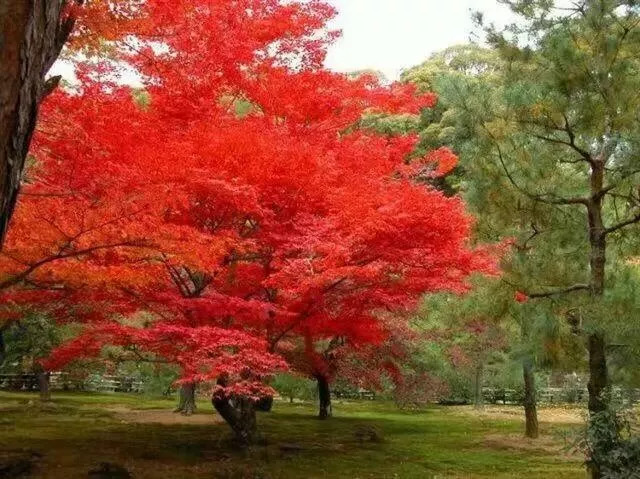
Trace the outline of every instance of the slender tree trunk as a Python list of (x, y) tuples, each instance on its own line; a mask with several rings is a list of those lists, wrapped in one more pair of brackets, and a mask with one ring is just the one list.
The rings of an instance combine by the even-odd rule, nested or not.
[(192, 382), (181, 384), (179, 391), (179, 403), (174, 412), (179, 412), (184, 415), (189, 416), (193, 414), (197, 410), (195, 396), (196, 384)]
[[(590, 260), (590, 282), (591, 296), (595, 299), (599, 299), (604, 295), (605, 279), (606, 249), (606, 232), (603, 221), (602, 212), (602, 194), (604, 183), (604, 161), (600, 159), (595, 159), (592, 165), (591, 178), (591, 187), (592, 197), (587, 207), (589, 223)], [(608, 406), (605, 395), (608, 384), (608, 379), (606, 357), (606, 345), (604, 336), (601, 332), (597, 331), (590, 334), (588, 341), (590, 378), (588, 383), (589, 397), (589, 412), (593, 414), (606, 410)]]
[[(243, 447), (249, 446), (254, 442), (257, 431), (257, 425), (255, 407), (254, 401), (247, 397), (241, 396), (237, 396), (229, 397), (221, 393), (214, 393), (212, 400), (213, 405), (216, 410), (231, 428), (234, 434), (236, 441)], [(226, 383), (225, 379), (219, 377), (217, 384), (224, 387)]]
[(4, 362), (6, 355), (6, 345), (4, 339), (4, 335), (5, 327), (1, 327), (3, 328), (0, 328), (0, 366), (2, 366)]
[(38, 371), (36, 374), (38, 383), (39, 393), (40, 400), (43, 402), (47, 402), (51, 400), (50, 389), (50, 373), (46, 371)]
[(259, 400), (255, 405), (257, 411), (266, 412), (271, 412), (273, 405), (273, 397), (264, 397)]
[[(608, 378), (605, 337), (601, 331), (595, 331), (590, 334), (588, 340), (589, 362), (589, 370), (590, 376), (588, 384), (589, 398), (588, 406), (591, 414), (595, 414), (604, 411), (608, 408), (608, 401), (606, 395), (606, 391), (609, 385)], [(602, 298), (604, 291), (604, 284), (606, 241), (603, 233), (597, 234), (592, 233), (591, 238), (591, 293), (593, 298)], [(602, 225), (601, 215), (594, 215), (598, 220), (594, 223)]]
[(319, 407), (319, 413), (318, 418), (322, 420), (329, 419), (332, 415), (332, 409), (331, 400), (330, 385), (327, 377), (323, 375), (319, 374), (315, 376), (318, 385)]
[(534, 371), (531, 359), (526, 359), (523, 363), (524, 395), (523, 403), (525, 411), (525, 418), (526, 422), (525, 427), (525, 436), (529, 438), (538, 438), (539, 434), (537, 411), (536, 391)]
[[(606, 248), (606, 230), (604, 226), (602, 211), (602, 202), (604, 187), (605, 164), (603, 159), (597, 158), (591, 163), (591, 198), (587, 205), (589, 225), (590, 260), (590, 292), (593, 299), (600, 300), (604, 294), (605, 282)], [(596, 329), (588, 337), (589, 367), (589, 375), (588, 390), (589, 394), (588, 407), (591, 416), (607, 410), (608, 406), (607, 390), (609, 386), (606, 353), (606, 342), (603, 332)], [(589, 472), (592, 479), (600, 479), (602, 475), (598, 464), (590, 464)]]
[(475, 372), (474, 385), (474, 407), (477, 409), (481, 409), (483, 406), (482, 383), (483, 379), (483, 365), (481, 362), (476, 368)]
[(588, 406), (591, 414), (598, 413), (606, 410), (608, 406), (607, 402), (606, 391), (608, 387), (608, 375), (606, 357), (606, 344), (603, 335), (599, 334), (591, 334), (588, 339), (589, 343), (589, 366), (590, 376), (588, 385), (589, 397), (589, 402)]
[(15, 205), (25, 163), (36, 121), (40, 103), (45, 96), (56, 87), (59, 77), (45, 81), (45, 76), (57, 58), (73, 27), (73, 18), (62, 18), (66, 0), (0, 0), (0, 246), (2, 245)]

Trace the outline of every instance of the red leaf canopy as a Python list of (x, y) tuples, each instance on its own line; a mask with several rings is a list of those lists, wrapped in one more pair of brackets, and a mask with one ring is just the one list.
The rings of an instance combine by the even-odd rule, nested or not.
[[(458, 198), (447, 198), (433, 188), (412, 181), (412, 172), (435, 163), (435, 174), (446, 174), (455, 164), (455, 156), (443, 149), (408, 167), (407, 160), (418, 139), (411, 135), (389, 137), (359, 127), (359, 119), (368, 112), (416, 113), (435, 104), (434, 94), (419, 94), (409, 85), (382, 86), (374, 77), (351, 78), (322, 68), (326, 47), (336, 35), (325, 27), (335, 11), (322, 1), (236, 0), (207, 1), (149, 0), (119, 12), (93, 12), (89, 1), (76, 42), (86, 49), (95, 34), (111, 40), (108, 60), (77, 65), (81, 85), (55, 94), (46, 102), (33, 147), (34, 159), (0, 264), (4, 279), (0, 284), (8, 305), (46, 307), (59, 318), (88, 323), (84, 334), (52, 355), (49, 367), (99, 353), (103, 345), (114, 344), (172, 361), (182, 368), (185, 380), (209, 380), (223, 373), (256, 392), (251, 380), (287, 366), (274, 353), (289, 356), (295, 351), (304, 351), (306, 372), (323, 370), (323, 360), (315, 345), (336, 338), (353, 347), (382, 342), (390, 333), (389, 312), (400, 321), (423, 293), (442, 290), (465, 291), (465, 279), (474, 271), (491, 271), (494, 266), (489, 253), (468, 247), (471, 222)], [(143, 86), (138, 92), (116, 80), (123, 64), (138, 72)]]

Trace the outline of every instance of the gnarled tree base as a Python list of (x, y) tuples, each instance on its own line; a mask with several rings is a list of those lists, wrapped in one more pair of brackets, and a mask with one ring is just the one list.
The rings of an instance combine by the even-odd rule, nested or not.
[(236, 397), (230, 398), (215, 394), (212, 400), (213, 405), (216, 410), (232, 429), (234, 437), (238, 444), (244, 447), (253, 444), (256, 438), (257, 430), (256, 414), (254, 401), (246, 397)]

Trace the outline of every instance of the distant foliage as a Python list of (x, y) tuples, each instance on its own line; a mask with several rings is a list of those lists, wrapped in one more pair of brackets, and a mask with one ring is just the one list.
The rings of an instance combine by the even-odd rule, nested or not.
[(292, 402), (295, 400), (314, 400), (317, 395), (317, 388), (316, 383), (305, 377), (302, 377), (291, 374), (277, 374), (271, 384), (272, 387), (279, 393), (282, 398)]
[(67, 334), (45, 315), (33, 313), (23, 318), (18, 322), (14, 322), (6, 328), (3, 334), (4, 348), (0, 363), (0, 372), (7, 373), (34, 373), (38, 368), (38, 359), (50, 354), (52, 350), (62, 342)]
[(393, 398), (396, 405), (402, 409), (419, 409), (424, 408), (428, 405), (447, 397), (450, 393), (450, 387), (445, 381), (427, 373), (415, 373), (413, 374), (404, 376), (400, 382), (393, 388)]

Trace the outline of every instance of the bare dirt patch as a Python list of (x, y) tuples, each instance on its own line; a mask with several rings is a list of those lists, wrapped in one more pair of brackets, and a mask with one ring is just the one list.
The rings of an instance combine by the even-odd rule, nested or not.
[(205, 424), (209, 425), (221, 422), (221, 419), (215, 413), (197, 413), (190, 416), (186, 416), (169, 410), (161, 409), (137, 410), (127, 408), (122, 406), (105, 408), (117, 419), (127, 423), (148, 424), (152, 423), (159, 424), (189, 424), (193, 425), (200, 424)]
[(578, 451), (571, 447), (571, 438), (564, 439), (548, 435), (542, 435), (536, 439), (527, 438), (520, 434), (515, 434), (491, 434), (484, 437), (483, 444), (492, 449), (497, 449), (549, 454), (559, 454), (568, 459), (576, 459), (582, 457)]
[[(485, 419), (497, 419), (520, 420), (524, 421), (524, 413), (522, 407), (516, 406), (503, 406), (489, 405), (479, 410), (471, 406), (463, 406), (455, 407), (455, 414), (470, 415)], [(538, 418), (540, 423), (563, 424), (584, 424), (586, 411), (579, 408), (540, 408), (538, 411)]]

